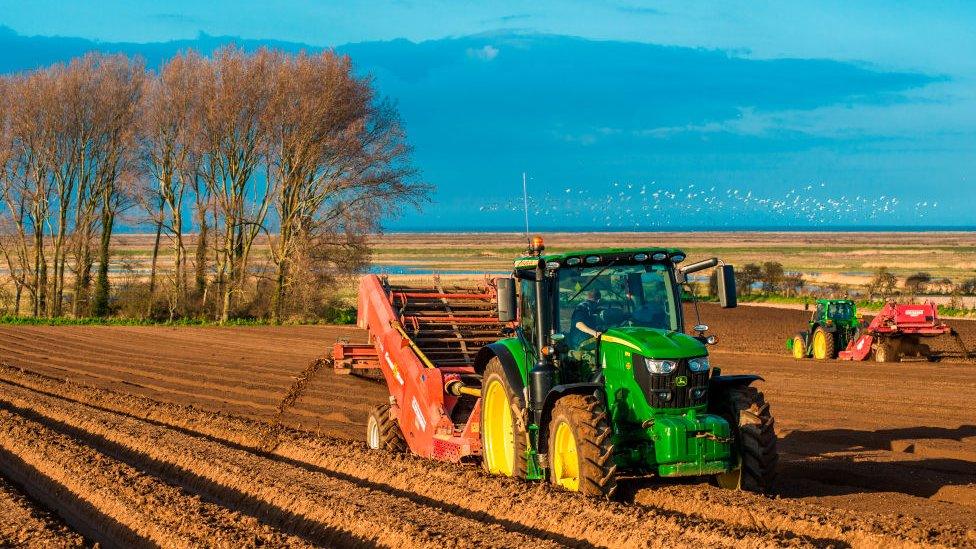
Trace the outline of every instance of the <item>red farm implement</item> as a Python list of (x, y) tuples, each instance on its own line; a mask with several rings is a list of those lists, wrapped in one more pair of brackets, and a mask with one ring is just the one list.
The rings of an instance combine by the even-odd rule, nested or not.
[(430, 287), (411, 287), (394, 285), (374, 274), (361, 279), (358, 302), (358, 325), (368, 331), (369, 344), (336, 343), (333, 353), (335, 369), (344, 373), (368, 369), (381, 371), (391, 394), (391, 405), (380, 407), (370, 425), (376, 427), (376, 443), (398, 425), (406, 444), (412, 452), (421, 456), (450, 461), (458, 461), (466, 456), (480, 455), (481, 443), (479, 429), (480, 377), (475, 374), (473, 365), (480, 347), (499, 339), (503, 325), (496, 319), (496, 288), (487, 280), (482, 286), (473, 288), (444, 287), (436, 277)]
[(906, 356), (923, 357), (931, 360), (935, 358), (928, 344), (922, 343), (922, 339), (946, 335), (951, 335), (962, 350), (965, 357), (970, 355), (957, 332), (938, 318), (937, 305), (931, 302), (914, 305), (887, 303), (868, 325), (861, 330), (857, 336), (853, 338), (845, 350), (838, 353), (841, 360), (866, 360), (872, 357), (879, 362), (896, 362)]

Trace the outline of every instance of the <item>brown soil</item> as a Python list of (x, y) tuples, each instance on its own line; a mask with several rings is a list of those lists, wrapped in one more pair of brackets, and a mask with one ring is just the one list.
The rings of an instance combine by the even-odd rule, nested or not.
[(85, 547), (85, 541), (81, 536), (74, 532), (55, 514), (30, 500), (25, 494), (6, 479), (0, 476), (0, 546), (23, 547)]
[[(517, 545), (628, 546), (976, 546), (976, 413), (976, 366), (951, 362), (890, 364), (795, 361), (785, 355), (784, 339), (798, 324), (795, 311), (744, 307), (734, 311), (706, 308), (703, 315), (721, 339), (713, 360), (727, 373), (759, 373), (768, 380), (762, 385), (776, 417), (782, 455), (778, 496), (771, 498), (720, 490), (699, 482), (626, 481), (620, 487), (625, 504), (587, 500), (543, 486), (488, 477), (474, 463), (459, 466), (366, 450), (361, 441), (366, 408), (387, 398), (382, 384), (321, 369), (310, 377), (294, 406), (284, 411), (274, 445), (267, 444), (268, 425), (300, 374), (340, 336), (360, 340), (363, 333), (349, 328), (315, 327), (225, 329), (104, 327), (2, 327), (0, 335), (0, 393), (0, 471), (36, 502), (56, 511), (76, 531), (104, 545), (194, 545), (204, 538), (211, 545), (280, 545), (513, 546)], [(44, 531), (69, 546), (81, 539), (54, 523)], [(17, 541), (3, 529), (0, 544)]]

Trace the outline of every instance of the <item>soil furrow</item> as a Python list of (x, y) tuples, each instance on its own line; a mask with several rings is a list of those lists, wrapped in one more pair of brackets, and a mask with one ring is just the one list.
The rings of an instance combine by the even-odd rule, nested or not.
[[(768, 543), (830, 544), (899, 542), (907, 539), (900, 535), (883, 535), (884, 529), (864, 528), (836, 513), (824, 525), (823, 514), (832, 515), (828, 510), (817, 508), (818, 516), (788, 511), (785, 506), (771, 505), (767, 499), (739, 493), (735, 503), (722, 502), (724, 492), (712, 493), (709, 505), (683, 505), (679, 497), (665, 498), (637, 507), (580, 500), (572, 495), (485, 476), (469, 467), (461, 468), (406, 457), (367, 452), (347, 444), (300, 437), (293, 434), (276, 451), (299, 464), (303, 462), (316, 466), (328, 474), (342, 473), (351, 479), (366, 477), (372, 487), (393, 490), (398, 496), (455, 506), (474, 516), (523, 525), (541, 530), (550, 529), (569, 539), (613, 540), (614, 544), (633, 543), (647, 533), (662, 534), (649, 526), (672, 525), (675, 529), (687, 532), (701, 526), (714, 534), (725, 531), (730, 536), (765, 535)], [(180, 428), (203, 431), (210, 436), (247, 447), (255, 447), (259, 442), (255, 425), (242, 420), (157, 404), (137, 404), (131, 396), (116, 398), (106, 390), (88, 395), (84, 389), (70, 390), (70, 383), (49, 389), (138, 414), (143, 414), (155, 421), (178, 423)], [(770, 514), (764, 521), (756, 522), (756, 512)], [(711, 543), (728, 544), (728, 537), (723, 541), (713, 537)], [(561, 515), (555, 510), (568, 508), (572, 512)], [(593, 530), (593, 524), (602, 524), (605, 530)], [(538, 509), (552, 510), (540, 516)], [(607, 537), (607, 531), (614, 532), (616, 537)], [(655, 538), (643, 538), (642, 545)], [(515, 499), (519, 504), (503, 503)]]
[(0, 547), (24, 548), (33, 547), (66, 548), (80, 548), (86, 545), (84, 538), (72, 530), (56, 515), (32, 501), (24, 493), (1, 475), (0, 478)]
[(0, 465), (5, 473), (27, 486), (33, 496), (58, 509), (75, 528), (104, 545), (113, 547), (168, 546), (203, 546), (237, 547), (269, 544), (282, 545), (302, 544), (298, 541), (243, 519), (239, 513), (204, 502), (133, 467), (115, 460), (37, 422), (15, 406), (4, 403), (0, 409)]
[(28, 408), (45, 419), (51, 427), (71, 434), (108, 453), (118, 455), (144, 469), (219, 501), (227, 506), (247, 511), (277, 526), (291, 526), (304, 536), (326, 544), (369, 544), (426, 546), (461, 545), (477, 540), (504, 546), (532, 544), (544, 547), (550, 543), (545, 539), (507, 530), (499, 525), (485, 525), (442, 509), (380, 492), (342, 478), (266, 459), (258, 455), (122, 416), (43, 396), (7, 386), (0, 398), (11, 406)]

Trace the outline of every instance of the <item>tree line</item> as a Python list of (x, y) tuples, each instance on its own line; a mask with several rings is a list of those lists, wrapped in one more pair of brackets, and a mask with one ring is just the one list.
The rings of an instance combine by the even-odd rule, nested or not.
[[(90, 54), (67, 63), (0, 78), (0, 251), (10, 282), (5, 286), (13, 314), (51, 317), (129, 315), (166, 319), (204, 317), (222, 321), (244, 316), (281, 321), (289, 317), (314, 315), (329, 299), (322, 291), (339, 275), (359, 268), (369, 259), (365, 235), (378, 229), (380, 220), (425, 200), (428, 189), (410, 163), (410, 149), (394, 107), (377, 95), (370, 79), (355, 76), (349, 59), (330, 52), (295, 55), (264, 49), (251, 53), (227, 47), (206, 58), (192, 51), (177, 55), (157, 70), (148, 70), (140, 60), (120, 55)], [(146, 280), (126, 294), (113, 286), (118, 277), (110, 271), (113, 236), (125, 218), (154, 229)]]

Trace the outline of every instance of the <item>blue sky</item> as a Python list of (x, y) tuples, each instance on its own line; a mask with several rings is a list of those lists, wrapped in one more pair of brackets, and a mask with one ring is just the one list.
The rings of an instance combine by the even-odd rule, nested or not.
[(333, 47), (352, 56), (360, 72), (373, 75), (381, 92), (397, 101), (425, 178), (438, 187), (433, 206), (388, 223), (391, 228), (515, 228), (520, 222), (521, 171), (529, 172), (534, 225), (552, 228), (646, 229), (676, 227), (973, 225), (976, 106), (976, 4), (944, 2), (743, 2), (739, 3), (633, 2), (374, 2), (359, 4), (344, 2), (108, 2), (65, 3), (38, 1), (28, 3), (0, 2), (0, 70), (17, 71), (94, 49), (140, 53), (153, 63), (186, 46), (206, 50), (231, 40), (254, 46), (270, 41), (286, 49)]

